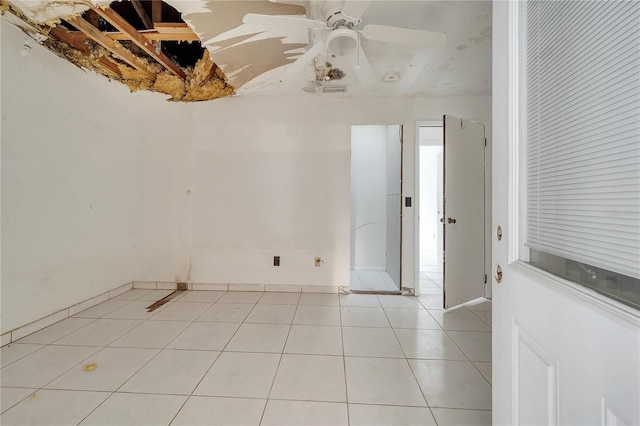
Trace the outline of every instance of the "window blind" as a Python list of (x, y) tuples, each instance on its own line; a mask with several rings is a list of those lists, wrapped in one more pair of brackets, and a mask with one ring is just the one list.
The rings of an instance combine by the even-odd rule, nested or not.
[(545, 253), (580, 262), (631, 277), (640, 278), (640, 1), (562, 1), (534, 0), (526, 2), (523, 18), (525, 33), (524, 41), (525, 79), (524, 92), (526, 111), (523, 116), (526, 145), (524, 171), (526, 175), (526, 246)]

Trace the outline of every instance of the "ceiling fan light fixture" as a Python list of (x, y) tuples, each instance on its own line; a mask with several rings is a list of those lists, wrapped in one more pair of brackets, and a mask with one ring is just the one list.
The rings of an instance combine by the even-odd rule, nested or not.
[(347, 90), (347, 86), (343, 85), (325, 85), (321, 87), (322, 94), (323, 93), (346, 93)]
[(349, 56), (354, 54), (359, 49), (359, 42), (358, 33), (352, 30), (343, 28), (332, 31), (328, 36), (326, 42), (327, 49), (333, 54), (337, 56)]

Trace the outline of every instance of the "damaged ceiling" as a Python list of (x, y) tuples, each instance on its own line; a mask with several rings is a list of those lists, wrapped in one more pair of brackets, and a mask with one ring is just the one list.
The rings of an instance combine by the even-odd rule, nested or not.
[[(373, 1), (349, 0), (350, 6), (339, 0), (284, 1), (174, 0), (131, 0), (127, 1), (81, 0), (64, 1), (0, 0), (3, 19), (19, 27), (35, 40), (80, 67), (126, 84), (132, 91), (149, 90), (167, 94), (175, 101), (204, 101), (230, 95), (266, 95), (320, 93), (332, 88), (345, 88), (347, 92), (334, 96), (427, 96), (486, 95), (491, 93), (491, 3), (483, 1), (430, 2), (426, 1)], [(447, 41), (441, 45), (402, 45), (367, 37), (367, 29), (382, 25), (421, 30), (417, 36), (424, 37), (427, 31), (442, 35)], [(358, 44), (357, 64), (333, 53), (326, 42), (338, 27), (355, 35)], [(358, 19), (325, 27), (344, 8), (355, 5), (361, 9)], [(271, 17), (284, 17), (286, 26), (246, 20), (248, 14)], [(364, 83), (360, 61), (371, 71), (371, 80)], [(295, 61), (309, 51), (300, 62)]]

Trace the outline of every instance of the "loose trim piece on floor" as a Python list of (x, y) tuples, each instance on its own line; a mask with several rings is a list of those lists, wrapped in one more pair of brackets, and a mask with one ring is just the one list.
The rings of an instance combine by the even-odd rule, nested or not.
[(155, 302), (151, 305), (146, 308), (148, 312), (152, 312), (158, 308), (162, 306), (185, 291), (186, 290), (177, 290), (159, 300)]

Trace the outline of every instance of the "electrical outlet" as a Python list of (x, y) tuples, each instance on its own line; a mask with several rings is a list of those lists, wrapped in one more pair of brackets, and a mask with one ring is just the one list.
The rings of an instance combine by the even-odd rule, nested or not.
[(273, 266), (280, 266), (280, 256), (274, 256), (273, 259)]
[(321, 258), (319, 257), (315, 257), (315, 267), (320, 267), (322, 262), (323, 262)]

